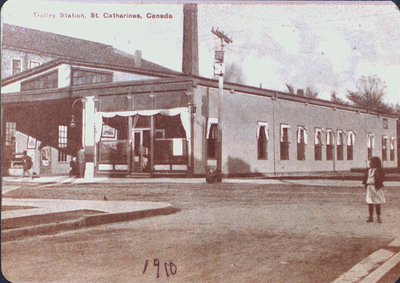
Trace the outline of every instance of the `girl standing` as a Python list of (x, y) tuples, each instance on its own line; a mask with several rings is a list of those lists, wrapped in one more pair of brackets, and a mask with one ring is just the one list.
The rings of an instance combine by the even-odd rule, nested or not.
[(383, 184), (384, 179), (385, 175), (383, 171), (379, 157), (372, 157), (369, 161), (369, 168), (365, 175), (363, 180), (363, 184), (366, 189), (366, 203), (368, 204), (369, 212), (369, 217), (367, 223), (373, 222), (373, 217), (374, 205), (376, 210), (377, 220), (378, 223), (382, 223), (381, 218), (381, 204), (384, 204), (386, 202), (385, 197), (383, 190), (384, 185)]

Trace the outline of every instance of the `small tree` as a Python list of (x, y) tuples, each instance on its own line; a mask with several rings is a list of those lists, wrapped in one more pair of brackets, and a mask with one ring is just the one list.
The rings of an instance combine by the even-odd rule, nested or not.
[(357, 90), (355, 91), (351, 91), (347, 90), (348, 92), (347, 98), (356, 106), (361, 108), (374, 110), (379, 111), (388, 111), (388, 106), (383, 102), (383, 98), (386, 92), (386, 84), (378, 76), (374, 75), (372, 76), (362, 76), (358, 81), (356, 86)]
[(344, 105), (348, 105), (348, 102), (347, 102), (339, 97), (338, 97), (336, 92), (334, 89), (331, 93), (331, 101), (335, 103)]
[(306, 97), (313, 98), (317, 98), (318, 96), (318, 90), (312, 87), (308, 86), (309, 87), (306, 87), (304, 95)]
[(392, 106), (393, 112), (395, 114), (399, 116), (400, 118), (400, 103), (396, 103), (396, 104)]

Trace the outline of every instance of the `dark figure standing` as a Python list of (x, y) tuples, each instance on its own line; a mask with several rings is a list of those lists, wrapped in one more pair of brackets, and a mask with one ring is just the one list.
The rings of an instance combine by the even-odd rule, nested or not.
[(379, 157), (372, 157), (369, 162), (369, 168), (365, 175), (363, 180), (363, 184), (366, 189), (366, 203), (368, 204), (369, 212), (369, 217), (367, 223), (373, 222), (373, 217), (374, 205), (376, 210), (377, 220), (378, 223), (382, 223), (381, 218), (381, 204), (384, 204), (386, 202), (385, 197), (383, 190), (384, 185), (383, 184), (385, 175), (383, 171)]
[(23, 179), (26, 174), (27, 173), (29, 177), (31, 177), (33, 180), (33, 175), (31, 171), (31, 170), (33, 163), (31, 157), (27, 155), (27, 151), (23, 151), (22, 163), (23, 167), (22, 177)]
[(76, 157), (73, 157), (71, 161), (70, 162), (70, 167), (69, 176), (72, 177), (78, 177), (79, 173), (78, 166), (76, 161)]

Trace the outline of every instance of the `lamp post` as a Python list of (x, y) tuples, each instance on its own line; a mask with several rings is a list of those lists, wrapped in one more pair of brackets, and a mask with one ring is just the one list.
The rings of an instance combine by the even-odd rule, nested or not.
[(224, 64), (224, 53), (223, 46), (224, 48), (224, 43), (228, 44), (234, 42), (230, 38), (221, 31), (217, 29), (212, 28), (211, 32), (215, 35), (220, 39), (220, 50), (215, 50), (215, 56), (214, 75), (218, 76), (219, 80), (218, 111), (218, 121), (217, 128), (218, 126), (217, 145), (217, 160), (216, 177), (216, 181), (221, 183), (222, 179), (222, 143), (223, 121), (223, 113), (222, 109), (223, 103), (223, 86)]
[(74, 113), (74, 108), (75, 104), (79, 101), (83, 103), (83, 99), (82, 98), (78, 98), (74, 100), (71, 107), (71, 112), (72, 112), (71, 116), (71, 120), (69, 124), (69, 125), (71, 128), (75, 128), (76, 126), (76, 119), (73, 113)]

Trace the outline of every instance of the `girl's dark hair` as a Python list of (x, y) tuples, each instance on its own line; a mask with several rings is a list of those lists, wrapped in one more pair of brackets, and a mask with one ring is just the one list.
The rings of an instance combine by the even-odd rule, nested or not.
[(371, 157), (370, 162), (371, 169), (372, 168), (382, 168), (381, 161), (379, 157), (375, 156), (373, 157)]

